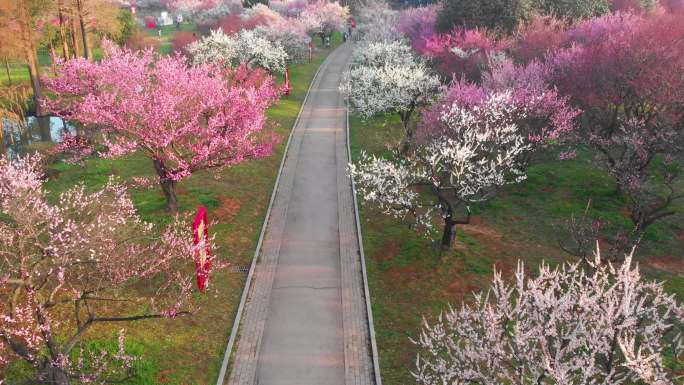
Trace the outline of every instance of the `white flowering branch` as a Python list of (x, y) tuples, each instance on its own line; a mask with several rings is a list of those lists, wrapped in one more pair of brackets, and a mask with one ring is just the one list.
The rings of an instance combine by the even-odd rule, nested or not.
[[(632, 254), (627, 255), (622, 266), (601, 263), (598, 250), (590, 272), (583, 270), (580, 263), (567, 263), (555, 268), (542, 264), (536, 277), (527, 277), (523, 264), (519, 262), (513, 283), (503, 281), (501, 272), (495, 272), (490, 290), (485, 294), (476, 294), (474, 303), (446, 311), (433, 323), (425, 322), (419, 338), (414, 342), (420, 349), (414, 374), (418, 382), (425, 385), (450, 384), (562, 384), (566, 385), (585, 384), (641, 384), (664, 385), (673, 383), (673, 377), (666, 371), (664, 357), (666, 347), (681, 326), (684, 309), (671, 295), (665, 293), (662, 284), (642, 281), (638, 268), (631, 265)], [(676, 364), (682, 352), (680, 338), (675, 337), (676, 346), (672, 358)]]
[(411, 142), (414, 134), (410, 122), (413, 113), (432, 102), (440, 88), (439, 78), (433, 74), (424, 61), (412, 55), (408, 46), (402, 42), (376, 42), (363, 45), (354, 55), (352, 68), (345, 73), (340, 90), (348, 96), (352, 109), (363, 117), (368, 118), (384, 113), (395, 113), (400, 116), (405, 133), (404, 145)]
[(188, 52), (192, 55), (194, 64), (207, 63), (230, 66), (245, 64), (260, 67), (272, 72), (284, 72), (288, 56), (281, 44), (277, 42), (271, 42), (261, 34), (252, 30), (243, 30), (233, 35), (226, 35), (221, 29), (211, 31), (211, 34), (188, 46)]
[[(515, 122), (524, 112), (515, 108), (508, 93), (494, 95), (482, 108), (468, 109), (455, 105), (442, 116), (442, 123), (446, 128), (437, 138), (419, 146), (410, 155), (396, 151), (392, 160), (362, 154), (358, 162), (350, 167), (351, 174), (355, 179), (363, 199), (374, 203), (387, 214), (402, 218), (409, 214), (414, 215), (421, 226), (431, 227), (431, 213), (436, 210), (441, 213), (444, 224), (442, 244), (445, 248), (452, 247), (455, 235), (455, 224), (468, 223), (469, 215), (463, 220), (456, 219), (458, 209), (466, 209), (470, 203), (484, 201), (492, 198), (498, 187), (508, 184), (517, 183), (525, 179), (524, 154), (530, 149)], [(421, 191), (428, 192), (429, 198), (420, 195)]]

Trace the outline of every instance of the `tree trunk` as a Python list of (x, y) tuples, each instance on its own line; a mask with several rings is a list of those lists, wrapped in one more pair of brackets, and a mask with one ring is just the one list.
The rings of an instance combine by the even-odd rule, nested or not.
[(53, 44), (51, 40), (49, 44), (50, 46), (50, 50), (52, 58), (51, 63), (52, 71), (54, 76), (57, 76), (57, 67), (55, 59), (57, 58), (57, 55)]
[(163, 161), (156, 159), (153, 160), (155, 169), (160, 180), (160, 185), (165, 196), (167, 204), (167, 210), (171, 212), (178, 212), (179, 208), (179, 204), (177, 198), (175, 187), (176, 187), (176, 181), (172, 179), (168, 178), (167, 171)]
[(44, 383), (54, 385), (70, 385), (69, 377), (64, 371), (59, 368), (53, 366), (49, 363), (47, 363), (45, 369), (41, 383)]
[(165, 179), (160, 181), (161, 186), (167, 201), (167, 210), (171, 212), (178, 212), (179, 208), (179, 204), (177, 198), (175, 189), (176, 181), (169, 179)]
[(448, 215), (450, 216), (445, 217), (444, 221), (444, 225), (443, 234), (441, 242), (441, 246), (444, 251), (449, 250), (453, 247), (456, 237), (456, 227), (457, 221), (454, 221), (452, 216)]
[(84, 57), (89, 60), (92, 60), (92, 53), (90, 47), (88, 43), (87, 31), (84, 20), (83, 9), (83, 0), (76, 0), (78, 17), (81, 31), (84, 51)]
[(414, 136), (415, 136), (413, 128), (411, 126), (410, 115), (401, 114), (401, 119), (404, 130), (404, 134), (401, 141), (400, 146), (400, 150), (401, 154), (407, 154), (409, 153), (414, 142)]
[(80, 52), (77, 35), (76, 31), (77, 31), (76, 21), (74, 17), (70, 17), (71, 23), (71, 28), (70, 26), (71, 33), (72, 45), (74, 56), (74, 57), (78, 57), (81, 55)]
[(41, 104), (42, 96), (42, 87), (40, 81), (40, 72), (35, 52), (31, 53), (27, 51), (26, 53), (28, 57), (27, 59), (28, 63), (27, 63), (29, 71), (31, 84), (33, 92), (33, 100), (34, 98), (36, 116), (41, 117), (46, 115), (43, 108)]
[(41, 140), (47, 142), (52, 141), (51, 131), (50, 116), (36, 116), (35, 122), (38, 128)]
[(22, 46), (29, 71), (31, 84), (33, 92), (33, 97), (35, 102), (36, 116), (44, 116), (45, 114), (40, 102), (42, 98), (42, 88), (40, 82), (40, 73), (32, 27), (31, 17), (29, 13), (28, 5), (22, 0), (19, 5), (18, 10), (18, 15), (22, 41)]
[(66, 26), (65, 24), (66, 20), (64, 16), (63, 9), (63, 4), (62, 0), (58, 0), (58, 16), (60, 25), (59, 30), (61, 42), (62, 44), (63, 56), (65, 60), (69, 59), (69, 48), (68, 44)]

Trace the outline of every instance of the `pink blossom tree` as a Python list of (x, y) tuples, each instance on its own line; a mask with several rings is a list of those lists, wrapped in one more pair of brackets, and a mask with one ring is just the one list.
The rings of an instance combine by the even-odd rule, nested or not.
[(603, 165), (615, 178), (620, 192), (625, 193), (631, 203), (630, 216), (636, 232), (642, 232), (657, 220), (675, 214), (672, 203), (684, 197), (681, 185), (681, 163), (678, 159), (684, 134), (683, 114), (684, 96), (684, 29), (680, 16), (661, 12), (653, 14), (639, 15), (620, 13), (586, 21), (569, 30), (566, 36), (572, 45), (549, 56), (548, 61), (552, 69), (551, 80), (561, 93), (568, 96), (573, 103), (583, 109), (581, 130), (577, 131), (577, 141), (591, 145), (596, 150)]
[(218, 20), (216, 24), (216, 29), (220, 29), (226, 34), (231, 35), (236, 33), (243, 29), (250, 29), (255, 26), (248, 25), (248, 20), (243, 18), (239, 15), (228, 15)]
[(195, 308), (190, 300), (193, 277), (192, 259), (193, 251), (192, 234), (188, 226), (177, 220), (161, 231), (140, 219), (124, 187), (110, 180), (101, 191), (87, 192), (83, 184), (62, 193), (54, 204), (46, 198), (39, 158), (21, 158), (13, 163), (2, 156), (0, 160), (0, 211), (3, 219), (0, 223), (0, 367), (15, 359), (23, 360), (35, 368), (37, 383), (68, 385), (72, 380), (81, 383), (101, 383), (122, 381), (130, 378), (134, 358), (126, 354), (121, 333), (118, 351), (93, 352), (89, 355), (79, 348), (82, 340), (97, 325), (108, 323), (120, 324), (140, 320), (166, 318), (187, 314)]
[(448, 128), (443, 125), (442, 117), (454, 104), (475, 110), (484, 108), (492, 96), (504, 92), (510, 93), (512, 105), (518, 110), (526, 112), (515, 120), (528, 143), (537, 148), (553, 141), (567, 140), (575, 127), (575, 121), (580, 111), (570, 105), (566, 97), (561, 96), (546, 82), (550, 72), (548, 66), (536, 61), (526, 65), (515, 65), (510, 59), (503, 59), (494, 64), (490, 72), (483, 72), (481, 84), (472, 83), (462, 80), (453, 82), (445, 92), (440, 100), (423, 113), (423, 121), (418, 134), (420, 141), (440, 135)]
[(413, 7), (402, 10), (397, 17), (396, 29), (411, 42), (413, 49), (417, 52), (425, 52), (427, 41), (437, 34), (436, 29), (436, 22), (437, 16), (440, 10), (440, 6), (436, 4), (428, 6), (420, 7)]
[(447, 80), (465, 78), (474, 81), (479, 81), (482, 73), (488, 69), (491, 55), (497, 55), (508, 46), (508, 41), (499, 39), (484, 29), (466, 29), (458, 27), (448, 33), (438, 34), (426, 39), (424, 47), (419, 53), (432, 61), (434, 68)]
[(604, 384), (608, 385), (629, 384), (665, 385), (674, 383), (684, 346), (681, 334), (684, 317), (684, 307), (665, 291), (662, 283), (645, 281), (631, 262), (632, 256), (628, 254), (622, 265), (602, 264), (598, 251), (589, 271), (584, 270), (580, 263), (567, 263), (554, 268), (542, 263), (537, 275), (530, 278), (520, 262), (512, 282), (506, 282), (500, 272), (495, 272), (490, 289), (485, 293), (477, 293), (473, 302), (445, 311), (437, 320), (424, 322), (424, 327), (414, 343), (420, 348), (414, 377), (422, 385), (461, 384)]
[(303, 24), (307, 26), (309, 33), (320, 35), (322, 38), (342, 29), (349, 18), (349, 8), (338, 3), (326, 0), (317, 0), (312, 2), (303, 10), (299, 16)]
[(533, 60), (541, 60), (546, 55), (562, 47), (565, 42), (566, 23), (563, 21), (552, 16), (539, 16), (525, 23), (518, 28), (514, 36), (514, 40), (509, 50), (517, 62), (527, 63)]
[(271, 153), (274, 141), (271, 136), (264, 137), (265, 111), (276, 100), (277, 92), (271, 77), (244, 67), (222, 69), (209, 65), (190, 66), (183, 56), (158, 57), (152, 51), (134, 52), (109, 46), (107, 55), (101, 62), (95, 63), (77, 59), (59, 63), (58, 76), (44, 80), (57, 99), (47, 102), (48, 109), (65, 118), (77, 121), (100, 130), (106, 147), (103, 156), (116, 157), (138, 150), (150, 158), (167, 201), (168, 210), (179, 210), (175, 188), (178, 181), (200, 170), (219, 168), (233, 165), (246, 160), (267, 156)]

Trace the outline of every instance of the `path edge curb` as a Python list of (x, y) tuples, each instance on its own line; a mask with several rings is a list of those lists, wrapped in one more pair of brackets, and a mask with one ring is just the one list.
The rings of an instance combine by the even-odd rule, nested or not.
[(225, 350), (224, 356), (217, 380), (216, 385), (223, 385), (232, 352), (238, 333), (242, 315), (248, 295), (258, 258), (261, 250), (266, 228), (269, 221), (272, 209), (277, 193), (277, 188), (279, 184), (293, 135), (307, 101), (313, 85), (318, 77), (320, 71), (327, 61), (334, 50), (329, 52), (324, 61), (320, 64), (311, 80), (304, 98), (302, 102), (296, 118), (291, 128), (281, 161), (270, 199), (266, 214), (262, 224), (260, 234), (247, 277), (242, 293), (241, 298), (231, 331), (230, 337)]
[[(357, 238), (361, 263), (362, 274), (367, 315), (369, 329), (374, 376), (376, 385), (382, 385), (379, 363), (379, 358), (376, 340), (370, 295), (367, 275), (366, 264), (360, 218), (357, 199), (357, 192), (353, 177), (349, 174), (349, 178), (352, 191), (355, 218), (357, 233)], [(348, 156), (348, 164), (352, 164), (352, 159), (350, 139), (349, 108), (349, 98), (345, 97), (346, 103), (345, 109), (346, 111), (346, 141)], [(351, 63), (349, 66), (351, 70)]]

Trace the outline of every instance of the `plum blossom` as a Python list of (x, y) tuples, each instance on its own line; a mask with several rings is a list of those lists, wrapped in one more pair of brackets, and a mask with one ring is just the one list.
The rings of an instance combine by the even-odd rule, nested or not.
[(441, 9), (441, 5), (436, 4), (419, 7), (412, 7), (402, 10), (397, 18), (396, 30), (400, 32), (403, 36), (409, 40), (413, 49), (417, 52), (423, 52), (428, 40), (438, 33), (435, 31), (437, 16)]
[(413, 341), (419, 348), (414, 376), (423, 385), (478, 383), (483, 384), (513, 383), (518, 384), (647, 384), (660, 385), (673, 384), (672, 371), (666, 367), (665, 353), (669, 348), (676, 364), (682, 353), (681, 334), (684, 309), (673, 296), (665, 293), (662, 283), (645, 281), (632, 263), (632, 254), (628, 254), (621, 266), (603, 263), (597, 250), (596, 257), (590, 264), (590, 270), (585, 270), (580, 263), (565, 263), (554, 268), (542, 263), (536, 276), (529, 276), (520, 261), (512, 282), (505, 282), (501, 271), (495, 271), (491, 286), (487, 292), (475, 294), (473, 303), (451, 308), (432, 321), (425, 320), (420, 335)]
[(301, 21), (306, 27), (309, 33), (329, 35), (334, 31), (339, 31), (343, 29), (349, 17), (349, 7), (340, 5), (338, 2), (333, 2), (326, 0), (314, 0), (303, 9), (299, 17)]
[[(578, 23), (564, 33), (564, 45), (546, 56), (546, 64), (550, 69), (549, 80), (563, 96), (582, 109), (582, 129), (576, 132), (576, 141), (591, 146), (596, 152), (600, 165), (615, 177), (619, 191), (627, 196), (631, 203), (630, 216), (635, 232), (640, 233), (657, 221), (674, 214), (673, 203), (684, 198), (682, 186), (682, 165), (679, 161), (684, 137), (682, 107), (684, 100), (684, 28), (680, 16), (660, 11), (645, 14), (615, 13)], [(672, 163), (667, 162), (668, 157), (674, 159)]]
[(471, 81), (479, 81), (483, 72), (488, 70), (490, 66), (490, 60), (503, 51), (509, 44), (507, 39), (502, 39), (485, 30), (460, 28), (456, 28), (449, 33), (433, 34), (425, 39), (423, 44), (415, 46), (419, 54), (430, 60), (438, 73), (448, 80), (465, 78)]
[(264, 75), (262, 70), (251, 70), (243, 66), (225, 69), (205, 64), (190, 66), (182, 55), (159, 57), (151, 51), (135, 52), (108, 46), (108, 55), (99, 63), (76, 58), (59, 64), (56, 77), (44, 79), (45, 84), (56, 95), (56, 99), (46, 101), (46, 107), (55, 114), (99, 130), (106, 148), (102, 156), (115, 157), (138, 150), (149, 157), (155, 170), (171, 211), (178, 210), (175, 188), (176, 182), (199, 170), (218, 169), (236, 164), (249, 159), (264, 157), (271, 153), (275, 138), (262, 135), (266, 120), (265, 112), (278, 96), (272, 78)]
[(400, 116), (404, 128), (405, 136), (403, 140), (406, 147), (413, 139), (413, 129), (411, 125), (411, 118), (416, 111), (430, 103), (436, 95), (441, 85), (438, 77), (432, 73), (425, 62), (409, 53), (410, 49), (405, 43), (395, 42), (371, 42), (360, 48), (354, 55), (353, 64), (350, 70), (344, 74), (341, 90), (348, 96), (350, 104), (354, 111), (366, 118), (385, 113), (395, 113)]
[(254, 29), (255, 33), (263, 37), (274, 44), (282, 47), (286, 54), (286, 63), (294, 63), (303, 62), (307, 60), (309, 55), (309, 45), (312, 39), (306, 33), (303, 27), (299, 28), (297, 24), (293, 21), (287, 20), (282, 21), (263, 26), (259, 26)]
[[(386, 214), (401, 218), (412, 215), (420, 226), (431, 228), (433, 212), (438, 211), (444, 223), (442, 246), (447, 248), (452, 246), (455, 236), (455, 224), (468, 223), (470, 204), (491, 199), (497, 187), (525, 180), (525, 163), (523, 159), (530, 148), (516, 123), (523, 111), (519, 111), (513, 103), (511, 93), (499, 93), (483, 104), (472, 108), (456, 104), (445, 110), (441, 118), (444, 129), (440, 134), (426, 143), (419, 144), (410, 154), (395, 151), (392, 158), (379, 158), (365, 154), (354, 164), (350, 166), (350, 173), (358, 185), (358, 189), (364, 200), (376, 205)], [(456, 217), (462, 210), (466, 211), (466, 220), (460, 220)]]
[[(123, 333), (120, 337), (119, 352), (95, 351), (92, 356), (74, 358), (72, 353), (85, 333), (101, 323), (130, 321), (165, 317), (165, 309), (174, 309), (176, 314), (186, 314), (194, 308), (191, 301), (193, 244), (190, 226), (177, 218), (166, 229), (158, 229), (140, 219), (125, 188), (112, 179), (100, 191), (88, 192), (82, 184), (62, 193), (54, 203), (47, 200), (40, 157), (34, 156), (11, 161), (0, 156), (0, 210), (3, 220), (0, 224), (0, 366), (7, 364), (9, 359), (22, 359), (35, 368), (37, 378), (61, 385), (68, 384), (70, 377), (93, 383), (102, 383), (126, 379), (133, 360), (123, 352)], [(141, 280), (145, 282), (146, 290), (139, 290)]]
[(250, 30), (242, 30), (232, 35), (226, 35), (221, 29), (211, 31), (211, 34), (189, 45), (187, 49), (193, 59), (194, 65), (207, 64), (229, 66), (235, 66), (243, 64), (260, 67), (272, 72), (284, 72), (287, 53), (279, 42), (270, 41), (256, 31)]
[(541, 63), (533, 61), (525, 65), (515, 65), (507, 58), (492, 66), (491, 71), (482, 74), (482, 82), (478, 84), (468, 82), (464, 80), (452, 82), (439, 101), (423, 114), (423, 120), (419, 136), (423, 139), (434, 134), (439, 135), (442, 114), (455, 103), (473, 108), (487, 103), (489, 99), (503, 92), (510, 93), (512, 102), (518, 110), (525, 111), (524, 117), (521, 115), (517, 122), (521, 128), (521, 132), (526, 134), (529, 142), (537, 146), (542, 146), (554, 142), (567, 141), (574, 132), (577, 116), (582, 112), (571, 106), (567, 97), (560, 96), (556, 90), (547, 84), (549, 68)]
[(414, 53), (410, 46), (402, 41), (394, 41), (392, 42), (368, 42), (362, 43), (362, 46), (354, 50), (352, 57), (352, 65), (357, 66), (381, 67), (387, 65), (393, 66), (398, 65), (412, 65), (416, 62)]
[(387, 3), (381, 0), (372, 0), (365, 3), (358, 11), (358, 25), (357, 30), (363, 40), (369, 42), (389, 42), (401, 40), (403, 36), (400, 31), (396, 29), (399, 18), (399, 13), (391, 8)]

